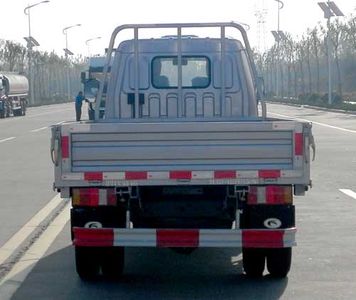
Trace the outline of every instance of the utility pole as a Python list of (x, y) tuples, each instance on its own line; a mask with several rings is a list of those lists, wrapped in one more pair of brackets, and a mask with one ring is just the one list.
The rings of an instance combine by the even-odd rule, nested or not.
[(344, 16), (344, 15), (334, 2), (329, 0), (326, 2), (319, 2), (318, 4), (323, 11), (324, 12), (324, 16), (327, 20), (327, 47), (328, 69), (328, 104), (331, 105), (333, 101), (332, 96), (332, 59), (331, 55), (332, 53), (330, 27), (330, 18), (336, 16)]
[(68, 60), (69, 55), (73, 55), (73, 51), (72, 53), (68, 48), (68, 30), (75, 27), (81, 26), (81, 24), (77, 24), (63, 28), (63, 30), (62, 31), (65, 36), (65, 50), (64, 48), (65, 55), (65, 59), (67, 63), (66, 82), (67, 80), (67, 93), (68, 101), (72, 100), (71, 99), (71, 94), (70, 75), (70, 65), (69, 58)]
[[(276, 77), (276, 96), (278, 99), (279, 95), (279, 88), (280, 82), (279, 84), (279, 79), (280, 57), (280, 38), (278, 38), (277, 41), (277, 58)], [(274, 0), (279, 3), (278, 4), (277, 23), (277, 31), (279, 34), (280, 30), (280, 10), (284, 7), (284, 3), (280, 0)]]
[(88, 53), (88, 57), (92, 56), (91, 55), (90, 46), (89, 42), (92, 42), (90, 41), (101, 39), (101, 38), (99, 35), (98, 37), (92, 38), (85, 41), (86, 46), (87, 44)]
[(31, 35), (31, 20), (30, 9), (41, 4), (50, 2), (49, 0), (45, 0), (31, 5), (28, 5), (24, 10), (24, 14), (28, 16), (28, 37), (23, 38), (25, 39), (27, 43), (28, 55), (28, 78), (30, 87), (29, 88), (29, 104), (31, 105), (35, 104), (34, 89), (33, 73), (32, 64), (32, 50), (34, 46), (38, 46), (40, 45)]

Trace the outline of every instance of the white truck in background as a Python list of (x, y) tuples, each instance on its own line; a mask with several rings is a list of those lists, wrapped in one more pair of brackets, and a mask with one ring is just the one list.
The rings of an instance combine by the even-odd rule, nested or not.
[(21, 116), (25, 115), (26, 111), (28, 96), (29, 88), (28, 79), (23, 75), (18, 74), (14, 73), (0, 73), (0, 118), (3, 118), (13, 116)]
[[(113, 32), (108, 50), (103, 80), (98, 95), (94, 121), (64, 123), (52, 127), (51, 150), (55, 176), (54, 186), (64, 198), (70, 197), (72, 201), (71, 230), (75, 253), (77, 274), (83, 279), (93, 279), (101, 274), (106, 277), (120, 277), (123, 271), (125, 247), (167, 247), (187, 252), (199, 247), (231, 247), (242, 250), (244, 272), (250, 276), (262, 276), (266, 264), (268, 272), (274, 277), (284, 277), (289, 273), (296, 231), (293, 195), (303, 195), (311, 184), (309, 147), (313, 142), (310, 123), (266, 117), (265, 110), (261, 117), (258, 111), (258, 95), (262, 95), (251, 49), (244, 28), (236, 23), (140, 24), (118, 26)], [(160, 30), (169, 28), (176, 31), (177, 35), (158, 38), (138, 38), (141, 30)], [(203, 38), (181, 33), (198, 28), (219, 29), (220, 36)], [(133, 31), (133, 39), (122, 41), (113, 53), (116, 36), (126, 31)], [(104, 119), (99, 118), (100, 103), (106, 81), (107, 87)], [(239, 40), (226, 37), (226, 30), (235, 31), (243, 37)], [(107, 73), (111, 65), (110, 79)]]

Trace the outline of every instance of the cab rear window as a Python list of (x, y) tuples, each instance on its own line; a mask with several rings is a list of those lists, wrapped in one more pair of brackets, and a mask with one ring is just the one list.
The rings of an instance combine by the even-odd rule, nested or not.
[[(205, 88), (209, 86), (211, 79), (210, 62), (208, 58), (203, 56), (182, 56), (182, 88)], [(153, 59), (151, 64), (152, 84), (155, 88), (178, 88), (178, 56), (170, 56), (168, 57), (156, 57)]]

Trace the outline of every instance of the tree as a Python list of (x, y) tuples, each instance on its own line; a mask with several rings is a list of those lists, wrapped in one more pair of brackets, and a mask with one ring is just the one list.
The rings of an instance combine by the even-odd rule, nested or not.
[(299, 66), (299, 72), (300, 70), (299, 76), (300, 74), (299, 79), (301, 83), (300, 85), (302, 94), (305, 95), (305, 78), (304, 74), (303, 61), (304, 61), (306, 57), (306, 53), (304, 45), (304, 41), (297, 43), (296, 47), (296, 51), (297, 59)]
[[(322, 95), (328, 92), (328, 56), (327, 35), (328, 31), (326, 27), (318, 24), (315, 27), (307, 30), (306, 34), (300, 41), (285, 32), (286, 39), (281, 41), (280, 72), (282, 80), (281, 82), (286, 88), (287, 96), (292, 95), (294, 90), (294, 95), (303, 94), (307, 97), (313, 94), (319, 94), (319, 96), (313, 96), (312, 99), (320, 99)], [(346, 92), (346, 98), (356, 100), (356, 16), (352, 15), (342, 23), (339, 18), (332, 18), (330, 26), (331, 56), (333, 67), (333, 73), (335, 85), (338, 94), (342, 96)], [(276, 45), (274, 45), (264, 53), (262, 63), (266, 65), (263, 68), (268, 88), (271, 92), (276, 91)]]
[(316, 92), (319, 93), (320, 93), (320, 60), (319, 56), (321, 44), (319, 37), (319, 32), (318, 28), (315, 28), (310, 31), (309, 30), (309, 34), (311, 45), (311, 50), (313, 54), (315, 60), (316, 68)]
[(20, 65), (22, 61), (22, 67), (23, 65), (24, 57), (26, 52), (25, 48), (21, 45), (17, 43), (10, 41), (6, 41), (3, 47), (2, 57), (4, 61), (4, 65), (7, 70), (11, 72), (15, 71), (15, 67), (19, 68), (19, 63)]
[(356, 54), (356, 16), (352, 16), (348, 21), (345, 27), (344, 26), (345, 34), (345, 39), (346, 45), (352, 54)]
[(342, 95), (342, 86), (341, 75), (339, 58), (339, 54), (342, 36), (344, 32), (345, 27), (341, 24), (340, 25), (339, 19), (336, 18), (336, 20), (330, 24), (329, 31), (331, 41), (333, 46), (335, 61), (337, 72), (337, 80), (338, 84), (337, 85), (338, 89), (338, 93), (341, 97)]
[[(65, 101), (66, 85), (66, 68), (69, 67), (71, 76), (72, 88), (78, 90), (80, 87), (80, 73), (85, 67), (84, 57), (76, 56), (69, 62), (65, 59), (52, 52), (51, 53), (38, 51), (33, 51), (32, 56), (34, 87), (34, 91), (36, 103), (50, 103), (56, 101)], [(8, 41), (0, 40), (0, 70), (4, 71), (24, 73), (28, 72), (27, 67), (28, 67), (27, 52), (26, 48), (19, 44), (12, 41)]]

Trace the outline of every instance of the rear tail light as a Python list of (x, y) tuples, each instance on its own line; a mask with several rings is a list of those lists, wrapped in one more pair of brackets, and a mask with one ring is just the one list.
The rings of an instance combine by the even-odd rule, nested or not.
[(70, 158), (69, 157), (69, 136), (62, 136), (61, 139), (61, 149), (62, 159)]
[(295, 133), (295, 155), (303, 155), (303, 134), (301, 133)]
[(116, 206), (116, 198), (115, 189), (113, 188), (72, 188), (72, 206), (91, 206), (93, 207), (98, 206)]
[(287, 204), (293, 204), (292, 186), (276, 186), (270, 185), (272, 186), (252, 186), (249, 191), (247, 199), (247, 204), (266, 204), (270, 205)]

